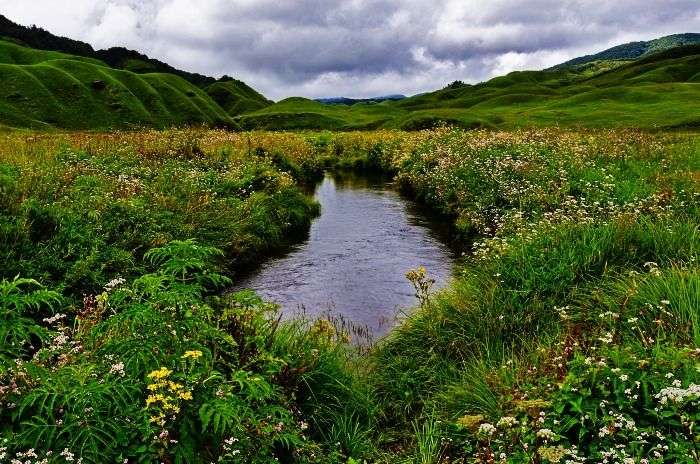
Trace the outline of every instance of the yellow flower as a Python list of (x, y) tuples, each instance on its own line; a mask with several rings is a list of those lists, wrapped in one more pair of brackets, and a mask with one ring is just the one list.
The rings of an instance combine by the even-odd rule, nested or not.
[(191, 351), (186, 351), (182, 358), (188, 358), (197, 359), (203, 355), (202, 351), (198, 350), (189, 350)]
[(175, 392), (180, 390), (184, 387), (182, 385), (171, 381), (167, 383), (170, 391)]
[(164, 401), (164, 397), (160, 394), (155, 394), (157, 395), (150, 395), (148, 396), (146, 401), (146, 405), (149, 406), (152, 404), (160, 401)]
[(179, 395), (181, 399), (186, 400), (192, 400), (193, 397), (191, 392), (189, 391), (184, 391), (186, 392), (181, 392)]
[(162, 367), (158, 370), (152, 371), (152, 372), (148, 374), (148, 378), (155, 379), (162, 379), (168, 377), (172, 372), (172, 371), (164, 367)]

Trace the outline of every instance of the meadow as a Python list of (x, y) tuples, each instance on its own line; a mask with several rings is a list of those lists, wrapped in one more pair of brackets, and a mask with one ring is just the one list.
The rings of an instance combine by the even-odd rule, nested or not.
[[(0, 150), (0, 462), (44, 463), (81, 462), (363, 463), (699, 463), (700, 375), (700, 274), (697, 261), (700, 248), (700, 138), (694, 133), (604, 129), (466, 130), (440, 127), (416, 132), (385, 130), (361, 132), (233, 132), (198, 129), (97, 133), (3, 133)], [(421, 201), (453, 223), (459, 239), (471, 249), (448, 289), (430, 292), (430, 269), (406, 270), (421, 303), (387, 336), (373, 345), (357, 348), (346, 329), (330, 320), (281, 322), (278, 308), (250, 292), (226, 293), (237, 272), (300, 239), (319, 210), (305, 190), (326, 169), (378, 170), (393, 175), (405, 193)]]

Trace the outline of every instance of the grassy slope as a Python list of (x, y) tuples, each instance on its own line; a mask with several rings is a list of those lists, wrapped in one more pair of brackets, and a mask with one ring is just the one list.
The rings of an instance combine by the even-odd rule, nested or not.
[(219, 81), (210, 85), (205, 88), (206, 93), (231, 116), (236, 116), (245, 113), (259, 110), (271, 105), (272, 103), (260, 93), (243, 82), (238, 80), (232, 79), (233, 80)]
[(325, 129), (381, 127), (411, 129), (430, 127), (443, 120), (464, 127), (500, 127), (509, 128), (536, 125), (548, 126), (557, 125), (595, 127), (641, 127), (645, 128), (697, 126), (700, 110), (700, 45), (672, 49), (621, 65), (603, 61), (589, 64), (577, 69), (516, 72), (480, 84), (454, 89), (445, 89), (396, 102), (387, 102), (377, 105), (325, 105), (299, 98), (285, 100), (262, 110), (245, 115), (239, 120), (245, 127), (276, 128), (321, 128)]
[(633, 60), (670, 49), (687, 45), (695, 45), (700, 44), (700, 34), (688, 33), (686, 34), (676, 34), (644, 42), (633, 42), (616, 46), (596, 54), (579, 57), (556, 66), (552, 69), (561, 69), (574, 66), (579, 66), (603, 60)]
[[(44, 128), (57, 127), (75, 129), (102, 129), (144, 125), (156, 127), (189, 124), (234, 125), (229, 117), (204, 91), (176, 76), (165, 74), (138, 74), (106, 67), (96, 60), (57, 53), (30, 49), (8, 42), (0, 41), (0, 120), (3, 124), (16, 127)], [(97, 88), (92, 84), (96, 81), (102, 81), (105, 88)]]
[(236, 120), (245, 128), (280, 129), (288, 130), (293, 129), (313, 128), (334, 129), (369, 129), (381, 127), (388, 124), (398, 116), (402, 116), (406, 112), (387, 102), (376, 104), (334, 105), (325, 104), (304, 98), (295, 97), (283, 100), (264, 109), (243, 115)]

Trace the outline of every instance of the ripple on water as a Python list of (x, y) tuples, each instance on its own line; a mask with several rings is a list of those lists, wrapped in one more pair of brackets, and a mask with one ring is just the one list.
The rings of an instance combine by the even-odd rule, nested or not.
[(314, 195), (321, 205), (321, 214), (312, 224), (307, 240), (282, 257), (271, 259), (236, 285), (236, 289), (251, 288), (264, 297), (281, 305), (285, 314), (290, 315), (303, 311), (310, 316), (320, 315), (330, 311), (357, 325), (366, 326), (375, 335), (382, 335), (392, 326), (385, 321), (391, 321), (400, 309), (413, 306), (417, 303), (411, 286), (404, 276), (407, 270), (423, 265), (437, 282), (436, 287), (443, 286), (449, 279), (456, 256), (443, 240), (445, 236), (437, 231), (445, 228), (427, 217), (416, 204), (400, 196), (391, 184), (384, 179), (344, 174), (340, 176), (328, 174), (317, 187)]

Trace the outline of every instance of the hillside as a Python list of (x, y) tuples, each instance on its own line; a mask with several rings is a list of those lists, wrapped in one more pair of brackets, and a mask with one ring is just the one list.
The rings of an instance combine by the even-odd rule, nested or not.
[(553, 69), (561, 69), (579, 66), (600, 61), (607, 61), (611, 60), (620, 61), (628, 61), (635, 60), (659, 52), (673, 48), (682, 46), (700, 44), (700, 34), (693, 33), (671, 35), (649, 41), (644, 41), (632, 42), (616, 46), (598, 53), (584, 56), (573, 59), (552, 68)]
[(244, 82), (225, 76), (218, 81), (206, 87), (205, 90), (208, 95), (231, 116), (236, 116), (241, 114), (258, 110), (269, 106), (273, 103)]
[(423, 129), (446, 123), (465, 128), (492, 127), (505, 128), (560, 125), (565, 126), (661, 128), (698, 127), (700, 119), (700, 34), (679, 34), (650, 41), (621, 45), (594, 55), (579, 58), (547, 70), (515, 72), (473, 85), (456, 82), (436, 91), (402, 99), (373, 100), (335, 99), (319, 101), (296, 97), (274, 103), (245, 83), (227, 76), (218, 79), (184, 72), (134, 51), (123, 48), (94, 51), (88, 44), (52, 35), (43, 29), (20, 26), (0, 16), (0, 36), (11, 37), (0, 41), (0, 125), (10, 127), (101, 129), (140, 126), (162, 127), (197, 124), (255, 129), (284, 130), (310, 129), (367, 130), (380, 128)]
[(541, 126), (557, 125), (595, 127), (635, 127), (648, 128), (697, 126), (700, 122), (700, 45), (688, 45), (646, 55), (635, 61), (611, 65), (603, 60), (577, 67), (511, 73), (476, 85), (451, 85), (444, 89), (394, 102), (384, 102), (380, 104), (327, 105), (303, 99), (288, 99), (259, 111), (244, 115), (239, 120), (244, 127), (271, 128), (285, 128), (360, 129), (381, 127), (413, 130), (431, 127), (444, 122), (467, 128)]
[(373, 129), (389, 125), (398, 118), (404, 115), (405, 111), (392, 105), (388, 102), (373, 104), (360, 103), (350, 106), (335, 104), (323, 104), (319, 102), (299, 97), (285, 99), (261, 110), (245, 114), (235, 119), (244, 129), (277, 129), (282, 130), (305, 129), (326, 129), (359, 130)]
[(129, 70), (138, 73), (151, 73), (155, 72), (175, 74), (198, 86), (208, 85), (216, 81), (214, 78), (195, 73), (179, 70), (161, 61), (149, 57), (138, 52), (121, 47), (115, 47), (103, 50), (94, 50), (92, 46), (87, 43), (64, 37), (57, 36), (41, 28), (34, 26), (28, 27), (15, 23), (3, 15), (0, 15), (0, 37), (11, 39), (22, 45), (36, 49), (63, 52), (71, 55), (97, 59), (112, 67)]
[(201, 89), (176, 75), (159, 73), (141, 74), (111, 68), (95, 59), (74, 56), (61, 53), (30, 49), (7, 41), (0, 41), (0, 123), (12, 127), (88, 129), (124, 128), (136, 126), (166, 127), (177, 125), (202, 124), (217, 126), (235, 127), (229, 116)]

